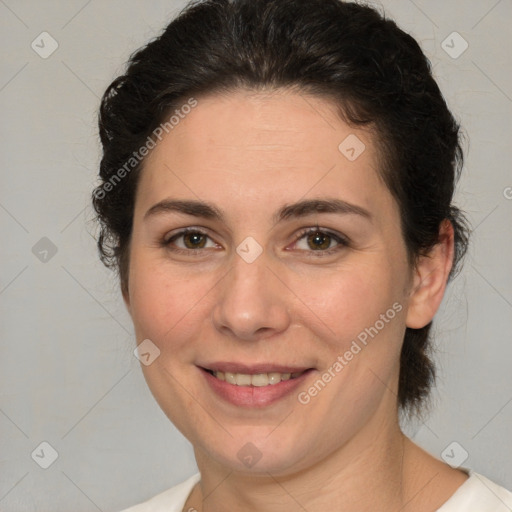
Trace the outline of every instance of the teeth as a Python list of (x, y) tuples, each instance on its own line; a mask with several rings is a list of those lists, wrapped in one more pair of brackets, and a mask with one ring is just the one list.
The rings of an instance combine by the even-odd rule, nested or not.
[(260, 387), (278, 384), (279, 382), (295, 378), (301, 375), (304, 372), (288, 373), (272, 373), (254, 374), (254, 375), (215, 371), (213, 374), (216, 378), (227, 382), (234, 385), (243, 386), (251, 386)]

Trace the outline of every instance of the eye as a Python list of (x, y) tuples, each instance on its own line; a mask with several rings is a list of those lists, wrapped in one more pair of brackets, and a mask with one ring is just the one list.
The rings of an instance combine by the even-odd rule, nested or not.
[(207, 242), (210, 238), (205, 232), (197, 228), (186, 228), (163, 240), (162, 245), (175, 252), (189, 254), (192, 252), (196, 251), (200, 252), (201, 249), (208, 248), (215, 248), (219, 246), (210, 240), (211, 245), (207, 246)]
[[(300, 232), (294, 244), (300, 250), (315, 256), (323, 256), (332, 254), (341, 250), (349, 245), (349, 239), (338, 233), (334, 233), (316, 226), (317, 227), (307, 228)], [(218, 244), (211, 240), (208, 234), (200, 229), (191, 227), (183, 229), (162, 241), (162, 246), (176, 253), (187, 254), (200, 254), (202, 249), (215, 248), (219, 248)], [(306, 247), (298, 247), (301, 242), (305, 243)], [(333, 241), (336, 245), (333, 248)]]
[[(298, 245), (301, 240), (305, 242), (306, 246), (298, 249), (314, 253), (314, 256), (322, 256), (332, 254), (350, 245), (348, 239), (340, 234), (328, 231), (316, 226), (317, 227), (304, 229), (299, 235), (295, 244)], [(333, 242), (337, 243), (332, 247)]]

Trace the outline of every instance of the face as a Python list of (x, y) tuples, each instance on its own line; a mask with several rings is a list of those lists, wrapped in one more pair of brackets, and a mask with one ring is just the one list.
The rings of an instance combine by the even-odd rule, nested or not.
[(269, 471), (279, 476), (305, 468), (358, 438), (374, 439), (384, 424), (395, 421), (400, 349), (406, 326), (411, 274), (401, 233), (398, 206), (377, 174), (380, 163), (372, 133), (347, 126), (337, 115), (333, 105), (325, 99), (283, 91), (268, 94), (242, 91), (200, 98), (196, 107), (169, 132), (147, 158), (138, 186), (130, 251), (129, 286), (125, 299), (135, 327), (137, 343), (150, 339), (151, 364), (143, 365), (144, 377), (163, 411), (196, 448), (221, 465), (247, 472)]

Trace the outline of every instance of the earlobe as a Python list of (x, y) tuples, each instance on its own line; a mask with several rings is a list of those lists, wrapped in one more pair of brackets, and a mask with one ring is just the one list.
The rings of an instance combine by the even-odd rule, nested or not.
[(406, 320), (407, 328), (419, 329), (431, 322), (440, 305), (444, 295), (449, 274), (453, 264), (454, 248), (454, 234), (453, 227), (450, 221), (446, 219), (440, 225), (439, 241), (428, 254), (420, 257), (416, 266), (413, 282), (410, 293), (408, 310)]

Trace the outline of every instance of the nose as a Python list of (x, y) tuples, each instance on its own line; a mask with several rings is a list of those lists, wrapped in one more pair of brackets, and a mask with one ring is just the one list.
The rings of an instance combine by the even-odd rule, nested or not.
[(292, 294), (276, 270), (271, 268), (264, 252), (252, 263), (247, 262), (235, 253), (228, 274), (220, 281), (213, 313), (213, 321), (215, 328), (223, 334), (238, 340), (254, 341), (272, 336), (286, 330), (290, 323), (290, 302)]

